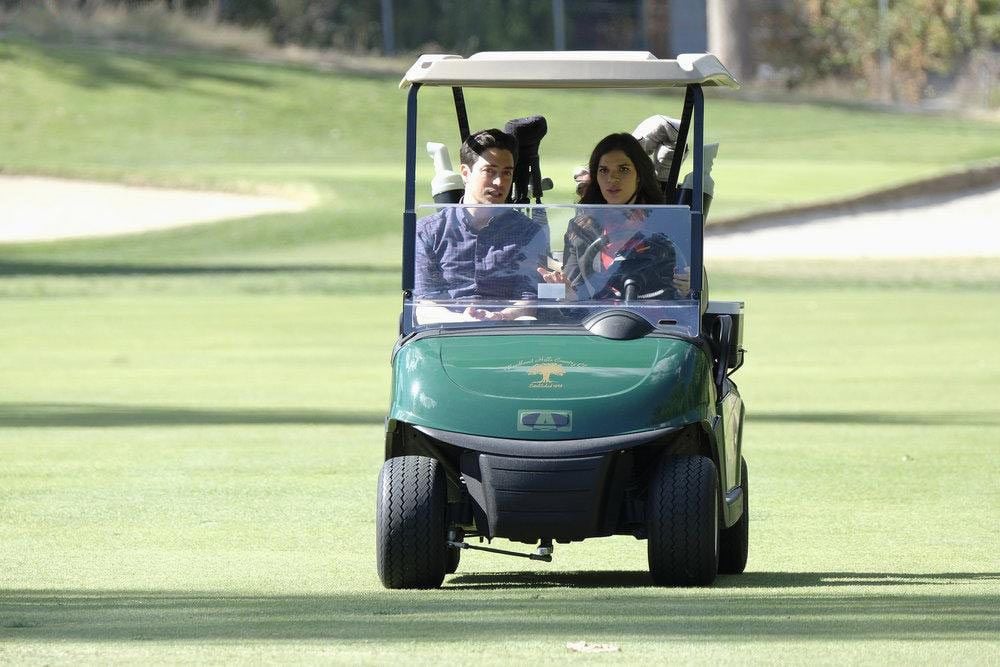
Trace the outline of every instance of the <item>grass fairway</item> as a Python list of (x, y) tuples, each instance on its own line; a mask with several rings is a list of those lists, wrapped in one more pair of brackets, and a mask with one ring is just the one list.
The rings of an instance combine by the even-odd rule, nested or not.
[[(997, 660), (1000, 596), (998, 460), (1000, 373), (996, 352), (1000, 262), (853, 265), (711, 266), (713, 297), (746, 299), (748, 365), (736, 375), (749, 407), (745, 443), (751, 478), (751, 557), (746, 575), (720, 578), (710, 590), (650, 588), (643, 543), (623, 537), (558, 547), (552, 565), (471, 552), (439, 592), (387, 592), (380, 587), (374, 565), (374, 499), (397, 313), (403, 98), (390, 79), (187, 55), (156, 56), (0, 42), (0, 86), (12, 103), (0, 105), (2, 170), (304, 194), (318, 203), (308, 212), (102, 240), (0, 246), (0, 663), (249, 662), (439, 663), (443, 656), (498, 663), (571, 660), (567, 642), (616, 643), (621, 652), (591, 658), (640, 662), (984, 663)], [(722, 140), (714, 215), (861, 191), (967, 164), (1000, 154), (997, 125), (836, 109), (710, 101), (712, 128)], [(665, 110), (653, 96), (574, 94), (527, 108), (519, 97), (470, 92), (472, 124), (485, 125), (540, 111), (562, 119), (580, 107), (590, 111), (551, 129), (542, 166), (564, 181), (552, 202), (569, 200), (568, 174), (598, 136)], [(455, 140), (450, 111), (423, 126), (426, 138)]]
[(745, 444), (752, 480), (751, 557), (746, 575), (721, 577), (712, 589), (671, 590), (648, 587), (644, 543), (621, 537), (558, 547), (551, 565), (470, 552), (439, 592), (389, 592), (380, 588), (373, 563), (374, 495), (398, 298), (390, 287), (366, 296), (342, 296), (338, 273), (199, 276), (37, 276), (5, 279), (0, 354), (0, 662), (251, 661), (435, 662), (443, 654), (490, 662), (568, 659), (567, 641), (612, 642), (621, 650), (604, 657), (633, 661), (989, 662), (996, 655), (1000, 596), (998, 461), (1000, 374), (994, 355), (997, 283), (931, 289), (877, 281), (831, 288), (735, 275), (722, 266), (713, 272), (716, 295), (747, 298), (749, 363), (738, 375), (749, 409)]
[[(0, 104), (0, 169), (16, 173), (38, 173), (179, 186), (269, 192), (302, 198), (315, 206), (298, 215), (275, 215), (211, 227), (197, 226), (131, 238), (2, 250), (2, 256), (97, 262), (119, 261), (304, 263), (328, 260), (339, 241), (397, 233), (402, 205), (402, 171), (406, 93), (397, 89), (398, 77), (330, 72), (195, 54), (156, 55), (72, 46), (47, 46), (11, 39), (0, 44), (0, 87), (9, 103)], [(714, 173), (717, 189), (712, 219), (871, 191), (993, 159), (1000, 154), (1000, 124), (951, 118), (901, 115), (852, 108), (741, 102), (724, 91), (708, 90), (708, 137), (722, 143)], [(676, 94), (469, 89), (466, 94), (472, 127), (502, 126), (508, 119), (538, 114), (548, 117), (549, 131), (541, 146), (541, 169), (556, 182), (548, 203), (572, 201), (572, 169), (585, 161), (599, 137), (632, 128), (650, 114), (680, 115), (683, 100)], [(420, 91), (420, 139), (447, 142), (456, 163), (458, 133), (450, 90), (433, 88)], [(418, 201), (429, 202), (430, 159), (418, 154)]]

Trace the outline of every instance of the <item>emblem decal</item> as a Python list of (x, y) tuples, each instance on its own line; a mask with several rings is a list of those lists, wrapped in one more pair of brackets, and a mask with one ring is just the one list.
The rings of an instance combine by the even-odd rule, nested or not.
[(567, 432), (572, 430), (572, 411), (552, 410), (521, 410), (518, 414), (518, 431), (534, 431)]
[(559, 378), (574, 371), (572, 369), (585, 367), (585, 364), (547, 356), (532, 359), (519, 361), (506, 367), (507, 371), (524, 372), (532, 376), (539, 376), (535, 380), (530, 382), (528, 386), (532, 389), (557, 389), (562, 388), (563, 384), (553, 378)]
[(561, 388), (562, 384), (551, 381), (552, 376), (561, 376), (565, 375), (565, 370), (563, 366), (557, 363), (548, 362), (534, 365), (528, 368), (527, 372), (532, 375), (539, 375), (540, 379), (528, 385), (532, 388)]

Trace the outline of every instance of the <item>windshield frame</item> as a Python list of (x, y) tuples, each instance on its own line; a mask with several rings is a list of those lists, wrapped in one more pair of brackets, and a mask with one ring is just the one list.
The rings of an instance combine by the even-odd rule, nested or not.
[(419, 218), (414, 239), (414, 289), (405, 293), (401, 334), (429, 328), (448, 329), (507, 326), (532, 329), (585, 327), (587, 321), (611, 310), (626, 310), (645, 320), (650, 328), (695, 338), (700, 330), (700, 297), (687, 288), (696, 270), (691, 262), (690, 209), (685, 205), (521, 204), (476, 205), (428, 203), (415, 207)]
[[(692, 294), (697, 301), (703, 300), (704, 186), (704, 96), (701, 84), (688, 84), (686, 89), (678, 143), (686, 142), (689, 129), (693, 125), (692, 149), (693, 163), (692, 203), (689, 207), (691, 216), (691, 254), (690, 258)], [(418, 97), (422, 84), (414, 82), (409, 88), (407, 98), (403, 227), (402, 269), (401, 284), (404, 295), (404, 301), (412, 299), (414, 286), (415, 247), (417, 214), (415, 197), (416, 189), (416, 176)], [(466, 139), (469, 133), (468, 116), (461, 87), (452, 87), (461, 138)], [(684, 151), (676, 151), (670, 171), (669, 188), (675, 188)], [(402, 334), (408, 330), (404, 327)]]

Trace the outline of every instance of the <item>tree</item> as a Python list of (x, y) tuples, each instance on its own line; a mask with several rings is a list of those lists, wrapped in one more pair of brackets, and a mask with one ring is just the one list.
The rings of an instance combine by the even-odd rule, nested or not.
[(930, 73), (947, 73), (955, 68), (962, 57), (972, 49), (976, 41), (977, 0), (900, 0), (893, 9), (890, 43), (891, 57), (894, 75), (894, 92), (897, 97), (910, 103), (922, 99)]
[(745, 0), (709, 0), (707, 6), (708, 34), (708, 43), (709, 51), (718, 57), (737, 79), (746, 79), (752, 75), (750, 49), (750, 13)]
[[(929, 74), (953, 72), (981, 39), (977, 0), (890, 0), (887, 18), (887, 45), (889, 64), (892, 73), (891, 98), (916, 103), (924, 96)], [(859, 78), (865, 81), (873, 92), (880, 89), (880, 51), (884, 48), (879, 29), (880, 21), (877, 0), (797, 0), (797, 15), (805, 37), (797, 43), (799, 63), (806, 79), (828, 77)]]

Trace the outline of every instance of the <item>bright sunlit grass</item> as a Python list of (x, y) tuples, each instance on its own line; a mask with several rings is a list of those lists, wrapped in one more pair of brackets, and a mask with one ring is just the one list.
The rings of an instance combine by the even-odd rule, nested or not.
[[(751, 552), (747, 574), (721, 578), (710, 590), (649, 588), (644, 543), (623, 537), (557, 546), (553, 564), (471, 553), (439, 592), (387, 592), (379, 586), (374, 563), (374, 502), (398, 313), (403, 105), (396, 77), (350, 75), (200, 56), (150, 56), (88, 48), (47, 48), (10, 40), (0, 44), (0, 169), (247, 191), (307, 192), (320, 203), (310, 212), (116, 238), (0, 247), (0, 662), (238, 662), (439, 663), (443, 656), (505, 665), (572, 659), (567, 642), (615, 643), (621, 651), (604, 657), (634, 663), (987, 663), (996, 658), (1000, 569), (997, 554), (1000, 371), (996, 353), (998, 262), (710, 262), (712, 298), (745, 300), (747, 364), (735, 377), (748, 404), (744, 446), (750, 468)], [(1000, 154), (996, 125), (829, 108), (740, 103), (712, 94), (710, 134), (721, 141), (713, 216), (857, 193)], [(551, 202), (569, 200), (568, 174), (602, 133), (629, 129), (648, 114), (678, 112), (679, 97), (575, 94), (537, 96), (471, 91), (472, 124), (501, 125), (506, 119), (541, 112), (551, 117), (541, 165), (558, 183)], [(448, 91), (425, 91), (429, 114), (421, 138), (456, 140)]]
[(101, 659), (208, 660), (305, 659), (434, 661), (440, 653), (465, 651), (469, 632), (477, 637), (470, 653), (486, 663), (561, 658), (570, 641), (616, 642), (627, 660), (657, 661), (666, 649), (675, 660), (771, 661), (776, 645), (791, 662), (839, 657), (890, 660), (915, 655), (965, 662), (982, 662), (996, 649), (997, 560), (994, 444), (998, 436), (996, 366), (990, 355), (997, 288), (846, 287), (742, 285), (719, 269), (713, 284), (718, 298), (745, 298), (747, 365), (736, 376), (749, 408), (744, 443), (751, 474), (751, 557), (746, 575), (720, 578), (714, 589), (649, 589), (643, 542), (623, 537), (558, 546), (552, 565), (469, 552), (442, 592), (387, 592), (380, 587), (374, 568), (374, 500), (398, 299), (390, 288), (371, 297), (311, 292), (311, 276), (107, 276), (122, 289), (107, 290), (100, 278), (52, 275), (19, 279), (22, 289), (34, 282), (36, 296), (6, 296), (0, 366), (4, 395), (0, 405), (0, 631), (7, 660)]
[[(307, 213), (161, 233), (147, 238), (58, 243), (25, 250), (27, 255), (100, 259), (109, 251), (122, 260), (149, 261), (152, 254), (172, 261), (181, 258), (210, 262), (247, 252), (263, 257), (274, 251), (289, 261), (337, 241), (397, 233), (401, 219), (403, 146), (406, 94), (397, 88), (398, 76), (352, 74), (197, 54), (153, 55), (83, 46), (46, 47), (13, 39), (0, 44), (0, 77), (8, 104), (0, 106), (1, 170), (19, 173), (42, 173), (130, 182), (282, 194), (319, 202)], [(720, 91), (708, 91), (708, 138), (721, 143), (715, 170), (716, 192), (711, 219), (858, 194), (1000, 156), (1000, 125), (947, 118), (897, 115), (835, 107), (738, 102)], [(609, 132), (629, 130), (650, 114), (679, 115), (682, 101), (678, 95), (469, 89), (466, 94), (473, 126), (501, 126), (511, 118), (537, 114), (548, 117), (549, 131), (541, 146), (541, 168), (557, 184), (546, 201), (570, 203), (573, 167), (586, 161), (593, 143)], [(449, 89), (425, 89), (420, 95), (420, 140), (446, 141), (457, 162), (457, 128)], [(429, 201), (430, 160), (419, 152), (418, 201)], [(4, 256), (23, 251), (4, 247)]]

